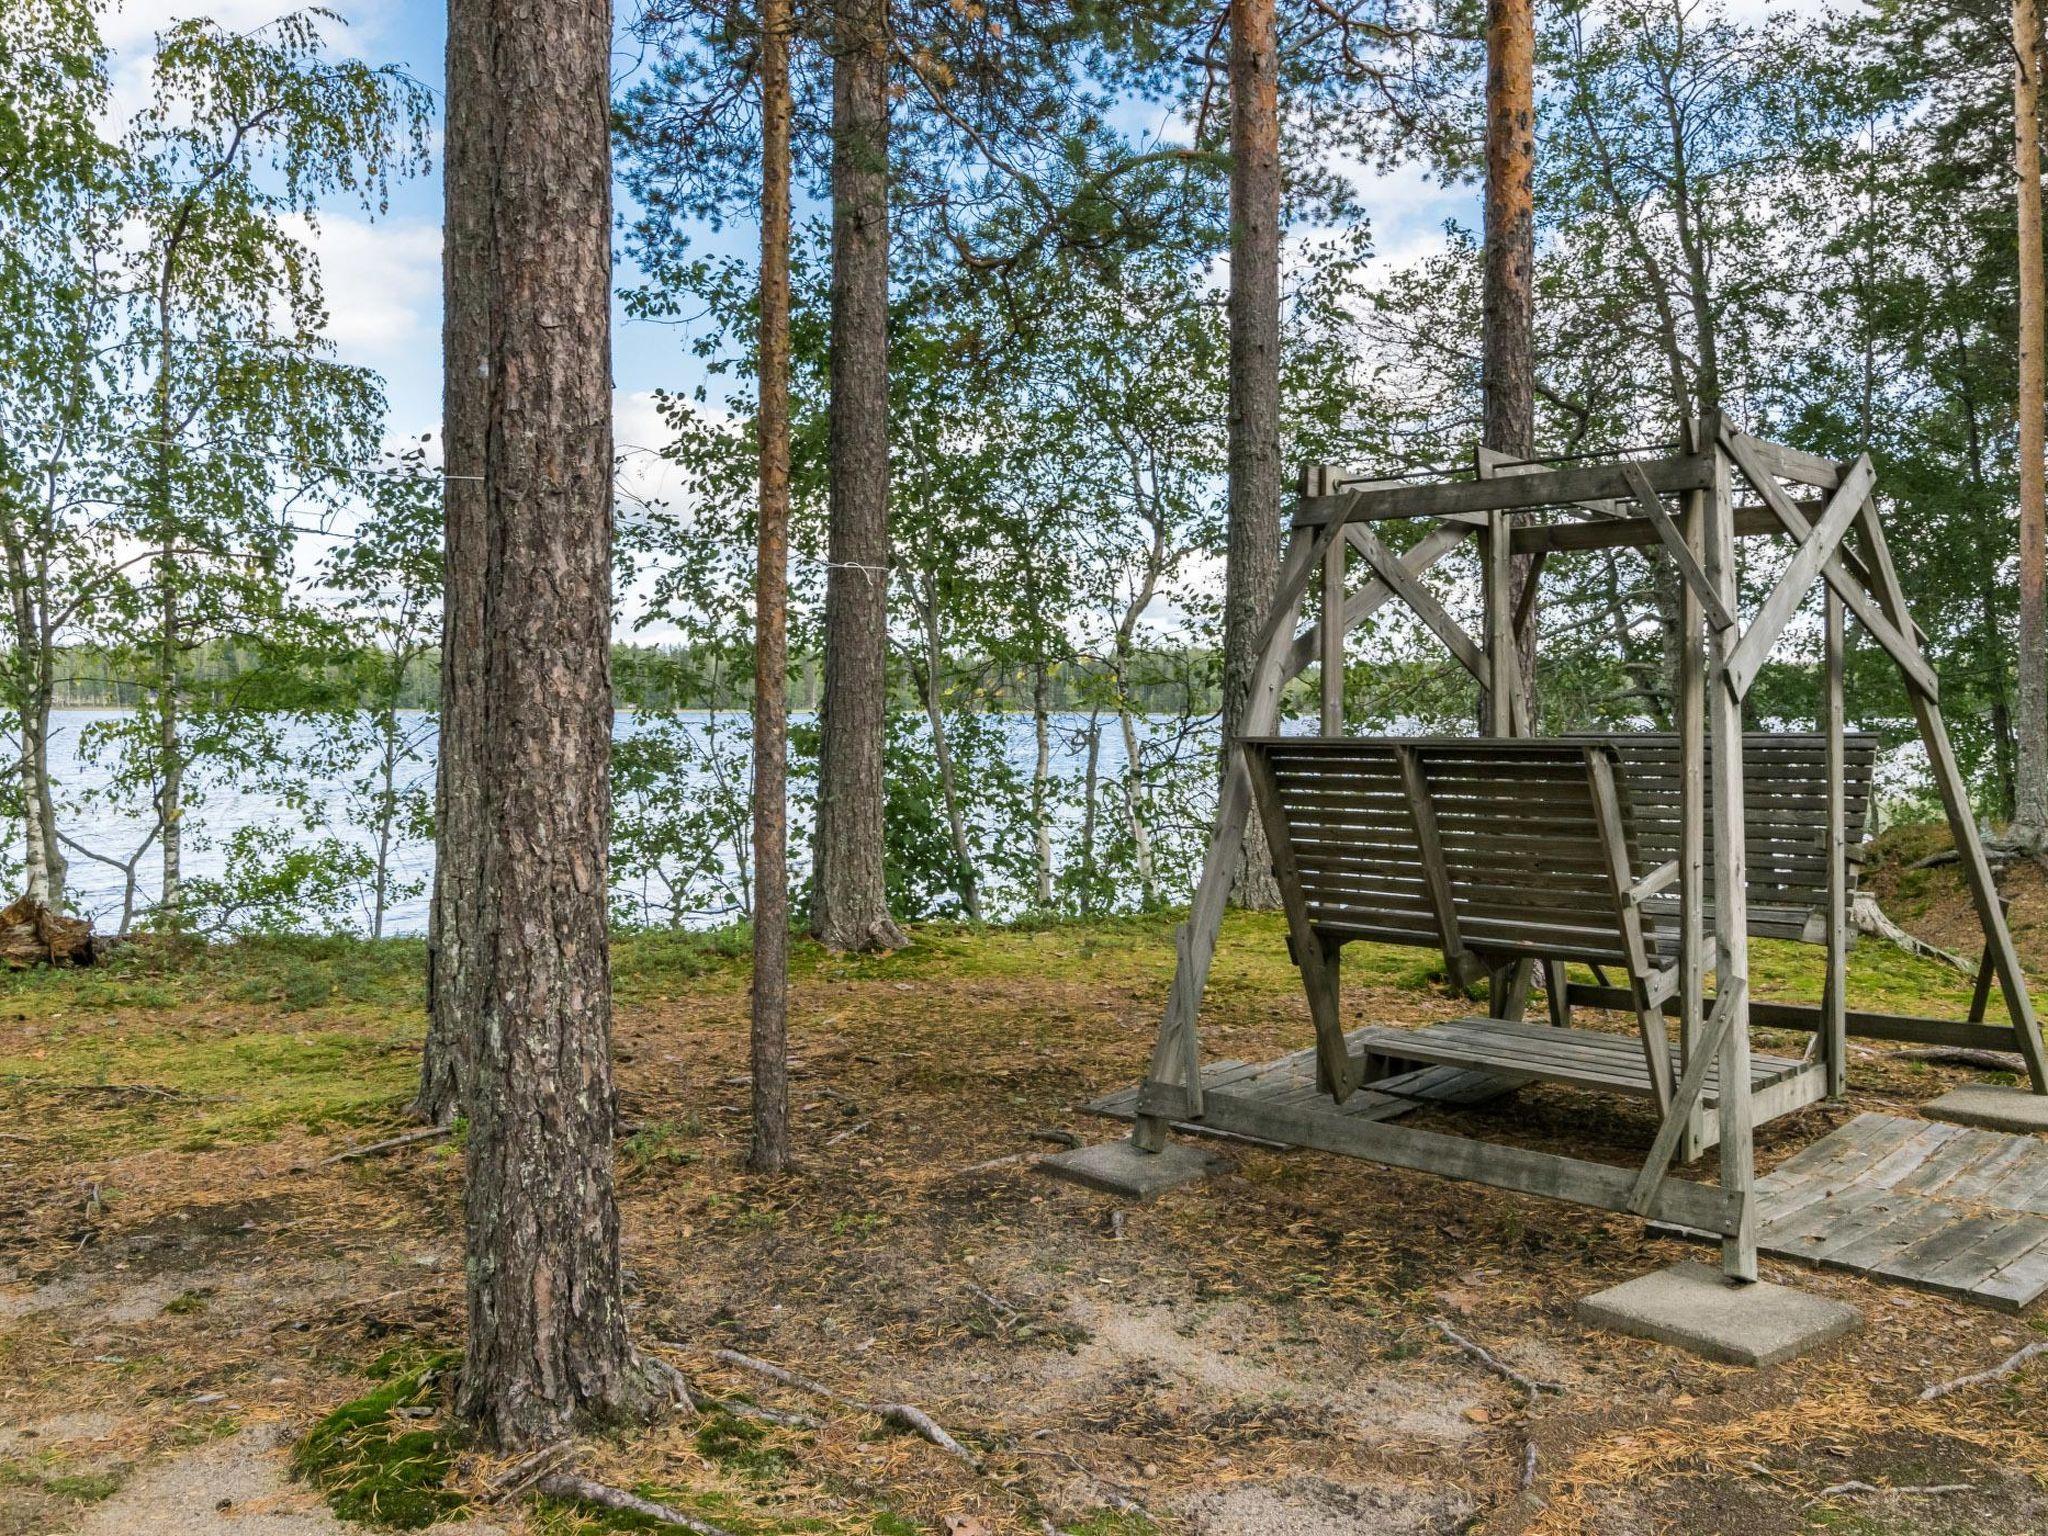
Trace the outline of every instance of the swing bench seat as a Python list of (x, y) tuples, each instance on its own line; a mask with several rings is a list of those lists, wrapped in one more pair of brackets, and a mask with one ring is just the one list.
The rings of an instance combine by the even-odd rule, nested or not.
[[(1359, 939), (1437, 946), (1460, 981), (1526, 960), (1604, 965), (1621, 971), (1638, 1019), (1641, 1050), (1624, 1071), (1606, 1044), (1558, 1038), (1546, 1054), (1515, 1044), (1519, 1055), (1546, 1055), (1544, 1075), (1596, 1087), (1639, 1082), (1663, 1106), (1671, 1101), (1675, 1069), (1661, 1005), (1677, 991), (1677, 962), (1657, 956), (1648, 940), (1642, 908), (1677, 880), (1675, 860), (1645, 870), (1614, 746), (1593, 740), (1266, 737), (1242, 743), (1318, 1037), (1319, 1083), (1340, 1100), (1361, 1083), (1390, 1075), (1400, 1059), (1428, 1059), (1405, 1052), (1408, 1031), (1381, 1031), (1369, 1036), (1363, 1056), (1351, 1056), (1339, 1017), (1337, 979), (1342, 945)], [(1494, 1020), (1461, 1020), (1459, 1050), (1442, 1036), (1433, 1043), (1445, 1061), (1467, 1062), (1474, 1038), (1496, 1035)]]

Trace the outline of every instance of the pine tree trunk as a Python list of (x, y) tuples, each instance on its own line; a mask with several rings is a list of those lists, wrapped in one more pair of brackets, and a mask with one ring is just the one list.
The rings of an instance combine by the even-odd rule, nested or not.
[(2019, 389), (2018, 396), (2020, 521), (2017, 752), (2015, 836), (2036, 845), (2048, 838), (2048, 632), (2048, 547), (2043, 547), (2048, 527), (2048, 463), (2044, 463), (2044, 432), (2048, 432), (2048, 371), (2044, 371), (2044, 267), (2039, 112), (2041, 24), (2037, 0), (2013, 0), (2015, 158), (2019, 263)]
[(899, 947), (907, 942), (888, 911), (884, 874), (883, 761), (886, 708), (888, 517), (888, 32), (886, 0), (836, 0), (833, 10), (832, 275), (830, 336), (829, 481), (830, 516), (819, 778), (813, 857), (812, 933), (828, 947), (845, 951)]
[(753, 763), (754, 824), (753, 984), (751, 1024), (752, 1136), (749, 1164), (756, 1172), (781, 1173), (789, 1163), (787, 1048), (789, 912), (787, 875), (787, 575), (790, 498), (790, 90), (788, 64), (791, 0), (763, 0), (760, 73), (763, 116), (759, 351), (759, 478)]
[[(1230, 183), (1231, 247), (1229, 296), (1228, 513), (1222, 686), (1224, 762), (1231, 758), (1249, 698), (1257, 636), (1276, 591), (1280, 532), (1279, 357), (1279, 217), (1281, 188), (1278, 146), (1277, 53), (1274, 0), (1230, 0), (1231, 174)], [(1247, 907), (1277, 908), (1279, 896), (1258, 818), (1250, 818), (1233, 899)]]
[[(479, 922), (477, 881), (482, 867), (481, 751), (485, 642), (484, 619), (488, 540), (485, 468), (491, 454), (490, 382), (483, 372), (492, 366), (491, 310), (487, 295), (493, 272), (493, 217), (486, 180), (462, 187), (444, 177), (444, 536), (438, 732), (436, 746), (436, 856), (428, 920), (426, 997), (428, 1025), (412, 1114), (431, 1124), (449, 1124), (465, 1112), (470, 1080), (466, 988), (470, 980), (469, 950)], [(477, 138), (466, 151), (480, 160), (472, 172), (481, 178), (488, 138)], [(470, 133), (485, 134), (493, 114), (480, 107)], [(482, 38), (491, 23), (472, 6), (472, 26)], [(486, 63), (473, 58), (460, 61), (466, 72), (483, 71)], [(480, 95), (490, 88), (485, 74), (472, 87)], [(458, 61), (450, 44), (450, 86)]]
[[(1486, 34), (1487, 53), (1482, 366), (1484, 402), (1483, 441), (1487, 447), (1524, 459), (1534, 448), (1533, 274), (1534, 62), (1533, 0), (1489, 0)], [(1531, 605), (1528, 622), (1517, 633), (1518, 687), (1534, 721), (1536, 638), (1535, 609)], [(1536, 572), (1531, 555), (1513, 557), (1509, 602), (1520, 612), (1523, 591)]]
[(610, 316), (609, 4), (536, 8), (501, 0), (452, 0), (449, 21), (445, 182), (449, 216), (446, 384), (451, 411), (450, 476), (482, 475), (448, 550), (480, 655), (451, 671), (450, 713), (468, 734), (461, 771), (475, 800), (465, 838), (441, 849), (473, 911), (454, 988), (471, 1070), (465, 1206), (468, 1337), (459, 1408), (487, 1444), (512, 1449), (551, 1443), (578, 1427), (644, 1415), (661, 1401), (651, 1372), (630, 1347), (625, 1319), (611, 1150), (615, 1105), (610, 1058), (607, 868), (612, 700), (609, 674), (612, 475)]

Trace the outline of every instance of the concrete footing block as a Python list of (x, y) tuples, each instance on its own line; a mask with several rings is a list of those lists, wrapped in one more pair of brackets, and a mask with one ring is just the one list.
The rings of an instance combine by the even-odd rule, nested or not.
[(1801, 1355), (1861, 1327), (1861, 1313), (1843, 1303), (1770, 1282), (1731, 1283), (1719, 1270), (1691, 1260), (1626, 1282), (1579, 1301), (1577, 1315), (1587, 1324), (1679, 1347), (1724, 1364), (1767, 1366)]
[(1170, 1141), (1159, 1153), (1144, 1152), (1125, 1139), (1073, 1150), (1041, 1159), (1037, 1167), (1047, 1174), (1115, 1195), (1142, 1201), (1209, 1175), (1218, 1159), (1184, 1142)]
[(2023, 1087), (1982, 1084), (1969, 1084), (1957, 1088), (1920, 1107), (1923, 1115), (1968, 1126), (2023, 1133), (2048, 1132), (2048, 1095), (2038, 1095)]

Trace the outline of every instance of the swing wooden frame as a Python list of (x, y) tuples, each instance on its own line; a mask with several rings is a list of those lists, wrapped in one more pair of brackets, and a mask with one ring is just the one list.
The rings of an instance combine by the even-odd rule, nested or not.
[[(1254, 801), (1247, 754), (1233, 749), (1225, 766), (1216, 822), (1188, 919), (1176, 930), (1176, 970), (1136, 1109), (1132, 1141), (1142, 1151), (1161, 1151), (1174, 1122), (1277, 1141), (1640, 1215), (1721, 1236), (1723, 1270), (1739, 1280), (1756, 1278), (1753, 1132), (1757, 1117), (1842, 1092), (1848, 1035), (2017, 1049), (2035, 1094), (2048, 1094), (2040, 1031), (1940, 708), (1938, 686), (1884, 539), (1868, 456), (1840, 463), (1762, 440), (1710, 413), (1694, 421), (1680, 450), (1651, 458), (1521, 463), (1481, 449), (1468, 477), (1427, 482), (1371, 480), (1317, 465), (1304, 472), (1239, 734), (1249, 739), (1276, 733), (1284, 685), (1318, 665), (1321, 734), (1341, 736), (1344, 638), (1390, 600), (1400, 599), (1476, 680), (1491, 735), (1527, 737), (1531, 727), (1517, 689), (1494, 686), (1517, 669), (1516, 639), (1546, 560), (1559, 553), (1614, 547), (1664, 549), (1680, 576), (1677, 723), (1680, 758), (1677, 985), (1659, 1005), (1678, 1019), (1682, 1071), (1641, 1169), (1205, 1091), (1200, 1069), (1199, 1007)], [(1846, 1000), (1849, 861), (1844, 812), (1844, 665), (1846, 621), (1850, 615), (1899, 668), (1986, 943), (1970, 1022), (1851, 1011)], [(1823, 732), (1827, 744), (1825, 989), (1818, 1007), (1750, 999), (1741, 704), (1765, 661), (1816, 584), (1823, 588)], [(1814, 1031), (1818, 1068), (1791, 1101), (1760, 1104), (1750, 1090), (1750, 1025)], [(1420, 578), (1467, 539), (1477, 541), (1484, 630), (1470, 636)], [(1746, 623), (1738, 610), (1737, 541), (1759, 536), (1790, 541), (1787, 565)], [(1699, 1096), (1710, 1062), (1720, 1077), (1711, 1136), (1719, 1151), (1719, 1184), (1667, 1177), (1671, 1157), (1704, 1143)], [(1613, 988), (1568, 984), (1565, 1003), (1624, 1008)], [(1398, 554), (1374, 529), (1396, 519), (1430, 525)], [(1493, 973), (1497, 1017), (1502, 987), (1527, 993), (1529, 961)], [(1532, 556), (1520, 612), (1511, 604), (1512, 559)], [(1984, 1022), (1994, 982), (2005, 1004), (2006, 1025)]]

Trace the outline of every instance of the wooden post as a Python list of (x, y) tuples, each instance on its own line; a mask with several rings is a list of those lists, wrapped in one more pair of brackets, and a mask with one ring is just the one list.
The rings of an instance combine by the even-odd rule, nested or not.
[(1828, 892), (1826, 944), (1826, 973), (1822, 1004), (1824, 1028), (1817, 1035), (1826, 1069), (1828, 1096), (1839, 1099), (1846, 1089), (1846, 986), (1847, 888), (1845, 706), (1844, 693), (1845, 651), (1845, 606), (1832, 588), (1824, 588), (1824, 673), (1823, 726), (1826, 736), (1827, 813), (1826, 842)]
[[(1202, 1102), (1197, 1016), (1252, 807), (1251, 777), (1241, 754), (1233, 754), (1226, 765), (1216, 822), (1188, 919), (1176, 934), (1177, 960), (1174, 978), (1148, 1071), (1147, 1084), (1169, 1084), (1185, 1091), (1186, 1115), (1199, 1116)], [(1288, 656), (1306, 592), (1328, 542), (1343, 536), (1341, 521), (1316, 529), (1295, 529), (1284, 552), (1274, 605), (1268, 614), (1241, 727), (1243, 735), (1270, 734), (1276, 723)], [(1131, 1140), (1140, 1150), (1157, 1151), (1165, 1145), (1168, 1119), (1150, 1111), (1142, 1088)]]
[[(1481, 722), (1484, 733), (1500, 737), (1527, 735), (1529, 727), (1520, 686), (1520, 661), (1516, 641), (1511, 514), (1503, 511), (1489, 511), (1479, 541), (1482, 563), (1482, 642), (1486, 663)], [(1522, 959), (1494, 970), (1489, 981), (1489, 1016), (1518, 1022), (1525, 1012), (1533, 978), (1533, 961)], [(1475, 471), (1479, 479), (1492, 478), (1500, 455), (1482, 449), (1475, 457)]]
[[(1680, 814), (1679, 939), (1680, 996), (1679, 1023), (1681, 1066), (1690, 1065), (1692, 1053), (1699, 1049), (1704, 1018), (1705, 800), (1706, 731), (1704, 681), (1703, 603), (1695, 586), (1681, 581), (1677, 717), (1681, 771)], [(1695, 491), (1684, 494), (1684, 537), (1696, 563), (1703, 563), (1706, 531), (1705, 492)], [(1702, 1111), (1696, 1103), (1689, 1112), (1682, 1159), (1690, 1163), (1706, 1146)], [(1694, 423), (1694, 445), (1701, 452), (1715, 451), (1698, 423)]]
[[(1319, 631), (1320, 645), (1320, 731), (1323, 736), (1341, 736), (1343, 727), (1345, 631), (1342, 620), (1345, 604), (1346, 541), (1340, 537), (1330, 540), (1322, 560)], [(1326, 494), (1335, 489), (1335, 472), (1327, 466), (1312, 466), (1304, 475), (1304, 494)]]
[[(1718, 1104), (1722, 1188), (1739, 1203), (1736, 1230), (1723, 1239), (1723, 1270), (1730, 1278), (1748, 1281), (1757, 1279), (1753, 1190), (1754, 1170), (1747, 985), (1746, 860), (1743, 741), (1740, 706), (1728, 668), (1738, 636), (1725, 629), (1709, 638), (1706, 692), (1714, 840), (1715, 963), (1717, 994), (1727, 1001), (1728, 1021), (1720, 1046)], [(1729, 460), (1719, 447), (1719, 422), (1710, 416), (1703, 424), (1702, 447), (1714, 454), (1712, 482), (1705, 499), (1705, 570), (1728, 612), (1736, 612), (1738, 593)]]
[[(1511, 518), (1504, 512), (1488, 510), (1478, 534), (1481, 569), (1482, 616), (1480, 641), (1487, 671), (1482, 686), (1479, 726), (1483, 734), (1502, 736), (1513, 734), (1512, 677), (1517, 662), (1513, 647)], [(1475, 449), (1474, 470), (1477, 480), (1491, 480), (1503, 455), (1483, 447)]]

